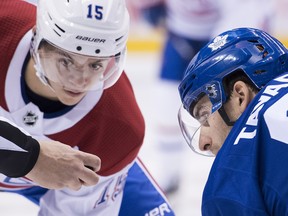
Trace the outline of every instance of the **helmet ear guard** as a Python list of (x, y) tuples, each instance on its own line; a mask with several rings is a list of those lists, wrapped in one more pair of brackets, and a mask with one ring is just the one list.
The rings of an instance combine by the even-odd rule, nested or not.
[(126, 45), (128, 37), (130, 20), (128, 12), (125, 4), (125, 0), (113, 0), (109, 1), (93, 0), (82, 1), (76, 0), (38, 0), (36, 32), (31, 43), (31, 52), (36, 62), (36, 69), (41, 81), (47, 84), (47, 79), (45, 82), (45, 72), (41, 68), (40, 64), (35, 57), (40, 45), (41, 41), (45, 40), (59, 48), (72, 53), (88, 56), (97, 57), (111, 57), (119, 55), (119, 65), (118, 70), (104, 79), (104, 89), (113, 85), (119, 78), (123, 70), (124, 64), (126, 57)]

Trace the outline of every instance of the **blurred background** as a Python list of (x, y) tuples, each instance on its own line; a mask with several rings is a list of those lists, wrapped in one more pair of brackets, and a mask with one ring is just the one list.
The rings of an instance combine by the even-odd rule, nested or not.
[[(203, 45), (219, 33), (236, 27), (255, 27), (265, 30), (288, 46), (288, 16), (287, 12), (288, 6), (288, 0), (196, 0), (126, 0), (131, 16), (131, 24), (127, 60), (125, 70), (132, 83), (138, 103), (146, 121), (146, 135), (140, 156), (150, 172), (165, 192), (177, 216), (201, 216), (201, 202), (202, 192), (214, 159), (197, 155), (190, 150), (184, 139), (178, 126), (177, 113), (181, 103), (178, 94), (177, 87), (190, 60)], [(0, 216), (37, 216), (38, 207), (20, 196), (1, 192), (0, 197)], [(37, 0), (29, 0), (35, 3)]]

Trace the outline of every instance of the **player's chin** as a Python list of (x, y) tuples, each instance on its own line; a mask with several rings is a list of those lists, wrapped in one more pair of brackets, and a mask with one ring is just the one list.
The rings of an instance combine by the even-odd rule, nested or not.
[(82, 97), (87, 93), (84, 91), (78, 91), (72, 90), (74, 91), (65, 89), (63, 91), (66, 96), (69, 97), (74, 98), (78, 98)]
[(64, 94), (63, 97), (59, 98), (61, 102), (62, 103), (68, 106), (72, 106), (75, 105), (80, 102), (85, 95), (87, 94), (83, 93), (80, 93), (82, 94)]

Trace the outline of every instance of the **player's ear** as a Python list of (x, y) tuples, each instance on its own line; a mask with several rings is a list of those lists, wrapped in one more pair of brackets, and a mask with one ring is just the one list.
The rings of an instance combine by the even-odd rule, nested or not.
[(240, 111), (242, 114), (247, 107), (253, 98), (253, 93), (251, 89), (245, 82), (241, 81), (238, 81), (234, 84), (233, 89), (233, 96), (236, 98), (239, 108)]

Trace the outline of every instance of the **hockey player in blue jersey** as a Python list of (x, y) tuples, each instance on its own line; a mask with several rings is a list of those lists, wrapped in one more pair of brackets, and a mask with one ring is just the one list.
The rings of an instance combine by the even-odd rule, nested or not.
[(261, 30), (249, 28), (239, 28), (221, 34), (209, 42), (192, 60), (179, 87), (180, 96), (183, 104), (179, 111), (179, 123), (184, 136), (192, 150), (203, 155), (216, 156), (203, 193), (202, 204), (202, 215), (243, 216), (262, 216), (271, 215), (280, 216), (288, 215), (288, 188), (287, 184), (288, 174), (287, 168), (288, 160), (288, 135), (287, 131), (288, 121), (287, 113), (288, 103), (288, 51), (278, 40)]

